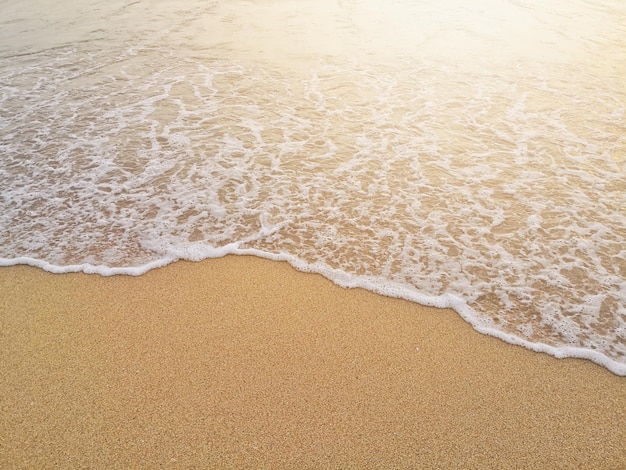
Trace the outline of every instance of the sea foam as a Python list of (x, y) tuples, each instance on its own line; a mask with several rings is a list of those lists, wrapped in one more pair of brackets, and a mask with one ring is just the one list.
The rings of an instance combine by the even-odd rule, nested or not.
[(249, 254), (288, 262), (300, 270), (320, 273), (343, 287), (357, 287), (431, 306), (453, 308), (478, 331), (555, 356), (587, 358), (620, 375), (626, 375), (626, 190), (626, 96), (619, 80), (560, 64), (548, 69), (522, 62), (505, 72), (469, 69), (449, 63), (406, 58), (384, 65), (324, 57), (294, 75), (272, 64), (214, 57), (153, 42), (105, 51), (91, 43), (74, 43), (0, 60), (0, 153), (0, 178), (5, 182), (0, 198), (0, 265), (30, 264), (50, 271), (137, 275), (180, 259), (195, 261), (233, 254)]

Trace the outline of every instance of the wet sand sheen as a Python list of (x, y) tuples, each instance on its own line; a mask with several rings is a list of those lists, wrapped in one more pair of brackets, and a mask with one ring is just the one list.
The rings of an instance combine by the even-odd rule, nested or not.
[(483, 467), (545, 467), (616, 468), (626, 464), (626, 380), (584, 359), (557, 360), (477, 333), (452, 311), (433, 309), (355, 289), (341, 289), (320, 276), (297, 272), (286, 264), (249, 257), (229, 257), (197, 263), (179, 262), (138, 277), (104, 277), (81, 274), (53, 275), (25, 265), (0, 269), (0, 404), (0, 468), (83, 467), (97, 468), (170, 466), (218, 468)]

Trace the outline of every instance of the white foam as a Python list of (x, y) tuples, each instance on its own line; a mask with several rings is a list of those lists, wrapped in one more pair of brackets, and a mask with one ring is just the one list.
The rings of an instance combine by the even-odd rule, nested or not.
[(1, 180), (9, 182), (0, 195), (0, 265), (30, 264), (50, 271), (137, 275), (180, 259), (195, 261), (232, 254), (250, 254), (289, 262), (299, 270), (320, 273), (343, 287), (357, 287), (427, 305), (453, 308), (480, 332), (559, 357), (585, 357), (626, 376), (625, 318), (626, 280), (624, 164), (614, 157), (625, 149), (624, 90), (610, 80), (603, 82), (579, 68), (545, 69), (524, 64), (513, 74), (480, 71), (422, 60), (385, 64), (322, 60), (298, 80), (277, 67), (196, 56), (157, 42), (149, 47), (103, 51), (86, 44), (0, 61), (0, 83), (12, 84), (0, 94)]

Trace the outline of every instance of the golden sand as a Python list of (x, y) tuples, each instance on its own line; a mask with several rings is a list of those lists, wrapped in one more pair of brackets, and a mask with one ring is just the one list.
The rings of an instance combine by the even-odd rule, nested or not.
[(0, 468), (378, 468), (626, 468), (626, 380), (586, 360), (559, 360), (476, 333), (452, 311), (429, 308), (356, 289), (341, 289), (320, 276), (297, 272), (288, 265), (256, 258), (234, 256), (197, 263), (179, 262), (138, 277), (75, 274), (55, 275), (25, 266), (0, 269)]

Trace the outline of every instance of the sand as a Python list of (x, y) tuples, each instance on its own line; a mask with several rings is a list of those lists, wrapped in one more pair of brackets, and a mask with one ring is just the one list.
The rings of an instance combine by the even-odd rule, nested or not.
[(573, 359), (559, 360), (476, 333), (452, 311), (433, 309), (355, 289), (341, 289), (319, 275), (299, 273), (286, 264), (250, 257), (229, 257), (197, 263), (179, 262), (138, 277), (74, 274), (54, 275), (26, 266), (0, 268), (0, 468), (543, 468), (626, 468), (626, 380), (590, 362)]

